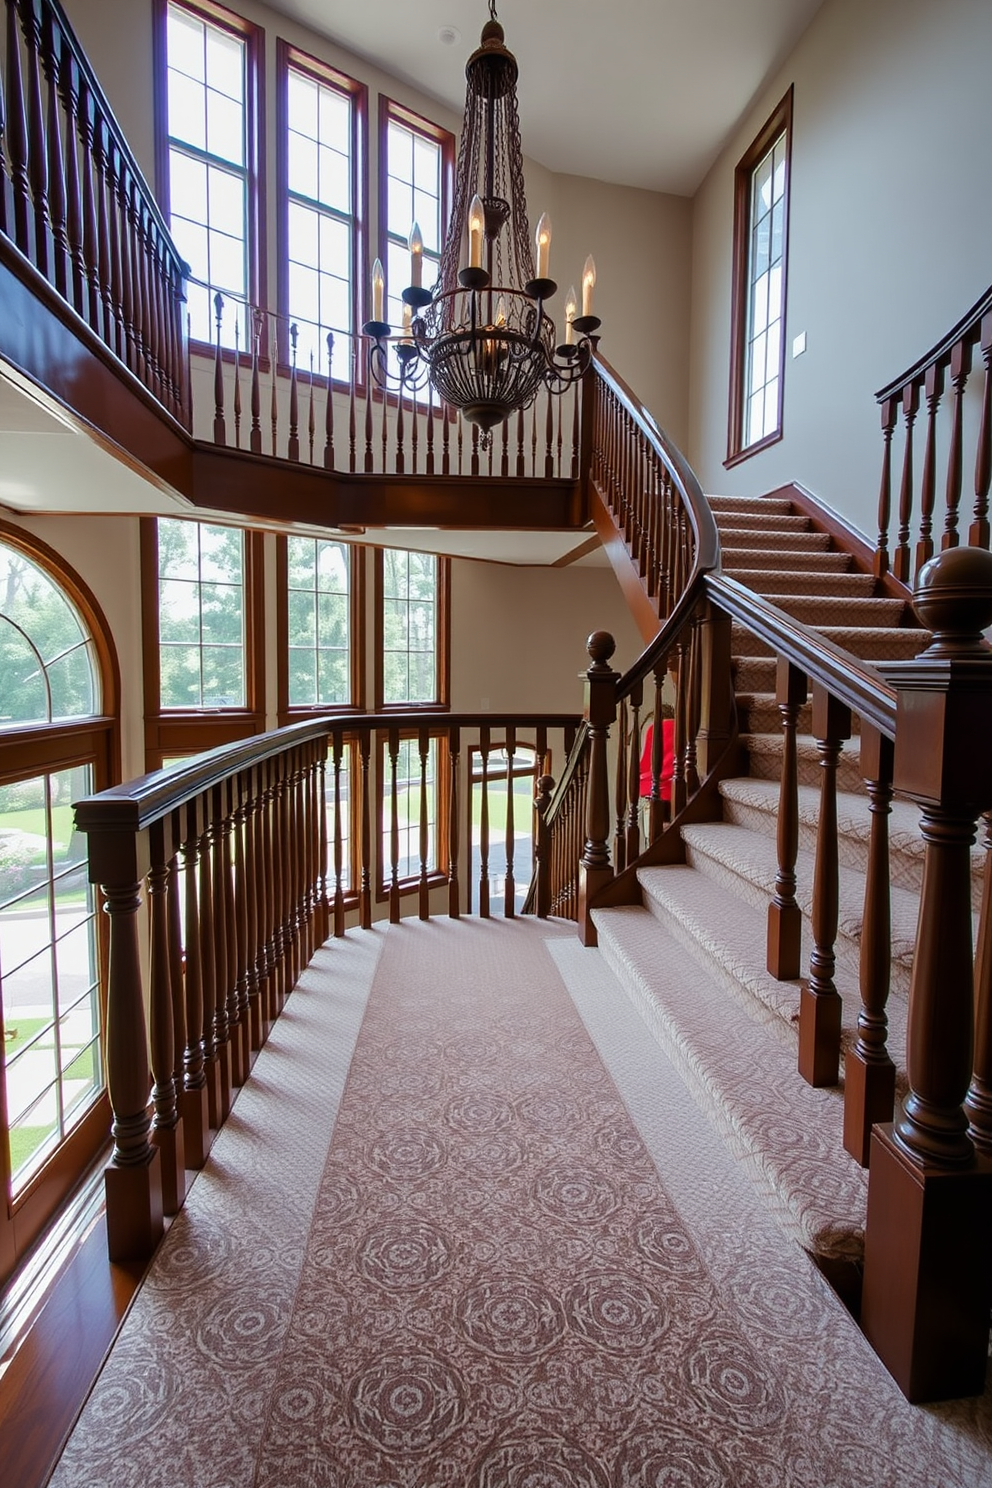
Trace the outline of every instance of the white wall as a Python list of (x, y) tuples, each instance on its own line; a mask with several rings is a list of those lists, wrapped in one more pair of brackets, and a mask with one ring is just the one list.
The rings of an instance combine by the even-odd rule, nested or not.
[[(690, 431), (689, 455), (707, 490), (754, 495), (796, 478), (874, 539), (881, 444), (874, 392), (908, 368), (957, 321), (992, 281), (992, 151), (989, 147), (989, 65), (992, 60), (992, 3), (981, 0), (827, 0), (785, 66), (775, 75), (729, 142), (695, 198), (693, 216)], [(765, 451), (726, 471), (733, 179), (736, 164), (791, 82), (795, 87), (784, 404), (784, 439)], [(806, 331), (808, 351), (792, 361), (791, 342)]]

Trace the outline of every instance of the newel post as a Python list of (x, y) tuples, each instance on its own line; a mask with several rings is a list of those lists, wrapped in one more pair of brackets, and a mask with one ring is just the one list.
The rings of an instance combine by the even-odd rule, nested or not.
[(992, 1160), (975, 1152), (964, 1106), (972, 1072), (974, 1015), (970, 859), (977, 818), (992, 805), (992, 650), (980, 633), (992, 620), (992, 553), (975, 548), (949, 548), (922, 568), (913, 601), (922, 623), (935, 633), (931, 646), (915, 661), (888, 664), (883, 671), (898, 693), (893, 786), (922, 806), (921, 830), (925, 846), (923, 884), (909, 1000), (907, 1068), (910, 1089), (893, 1124), (875, 1126), (871, 1143), (862, 1322), (865, 1333), (909, 1400), (922, 1401), (978, 1394), (984, 1390), (992, 1293)]
[(584, 847), (579, 866), (579, 894), (578, 917), (580, 938), (584, 946), (597, 945), (596, 930), (591, 918), (591, 906), (598, 893), (614, 877), (609, 848), (611, 816), (607, 749), (610, 725), (615, 721), (617, 712), (616, 685), (620, 677), (608, 664), (615, 650), (615, 639), (606, 631), (596, 631), (589, 637), (586, 648), (593, 662), (586, 673), (584, 713), (588, 727), (589, 759)]

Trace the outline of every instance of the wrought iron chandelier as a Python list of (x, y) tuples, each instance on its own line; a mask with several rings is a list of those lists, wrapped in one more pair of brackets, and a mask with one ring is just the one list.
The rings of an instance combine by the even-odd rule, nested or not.
[[(416, 393), (430, 381), (438, 397), (480, 428), (485, 437), (512, 413), (531, 404), (541, 386), (558, 395), (580, 378), (588, 366), (600, 321), (592, 312), (596, 265), (587, 257), (582, 278), (581, 316), (574, 287), (566, 297), (562, 342), (545, 307), (558, 288), (548, 274), (551, 222), (542, 214), (535, 236), (536, 272), (528, 222), (516, 93), (517, 62), (504, 43), (504, 31), (496, 17), (495, 0), (490, 0), (490, 19), (482, 31), (481, 44), (466, 63), (467, 91), (450, 223), (434, 292), (422, 286), (422, 241), (416, 222), (410, 232), (411, 284), (403, 290), (404, 322), (398, 333), (383, 319), (384, 279), (380, 260), (375, 261), (372, 284), (372, 317), (362, 328), (369, 340), (370, 374), (378, 387)], [(390, 366), (390, 347), (395, 351), (395, 368)]]

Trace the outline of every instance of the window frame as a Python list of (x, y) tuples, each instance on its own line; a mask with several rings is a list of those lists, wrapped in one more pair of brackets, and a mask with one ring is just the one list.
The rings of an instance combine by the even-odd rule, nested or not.
[[(790, 200), (791, 196), (791, 157), (793, 137), (793, 89), (791, 85), (736, 166), (734, 181), (734, 213), (728, 451), (723, 467), (729, 468), (780, 441), (784, 434), (785, 334), (787, 319)], [(747, 339), (749, 326), (751, 214), (753, 173), (784, 132), (785, 139), (785, 181), (783, 193), (784, 213), (782, 252), (782, 305), (778, 381), (778, 409), (775, 430), (750, 444), (744, 444), (747, 397), (745, 382), (749, 367)]]
[(439, 145), (441, 150), (440, 245), (442, 253), (451, 211), (455, 157), (455, 137), (452, 133), (385, 94), (379, 93), (378, 163), (378, 256), (387, 272), (386, 292), (389, 296), (388, 271), (388, 244), (397, 240), (388, 233), (388, 139), (389, 123), (394, 122), (432, 142)]
[[(158, 517), (141, 518), (140, 550), (146, 769), (159, 769), (166, 758), (186, 756), (264, 732), (265, 718), (264, 533), (257, 529), (243, 527), (244, 543), (245, 706), (229, 708), (161, 709), (159, 638)], [(202, 521), (200, 525), (237, 527), (233, 524)], [(168, 518), (168, 520), (200, 521), (196, 518)]]
[(366, 641), (366, 567), (364, 546), (346, 543), (350, 556), (349, 637), (349, 662), (351, 682), (351, 698), (348, 703), (329, 706), (321, 704), (289, 704), (289, 637), (288, 536), (304, 536), (326, 541), (340, 541), (334, 536), (308, 533), (290, 534), (279, 533), (276, 539), (276, 630), (278, 654), (277, 669), (277, 718), (279, 727), (312, 715), (363, 713), (365, 709), (366, 685), (365, 671)]
[(436, 697), (431, 701), (385, 703), (384, 698), (384, 549), (378, 546), (374, 550), (374, 708), (376, 713), (450, 712), (450, 605), (451, 559), (431, 552), (437, 563), (436, 614)]
[[(353, 321), (350, 334), (353, 339), (358, 337), (365, 317), (366, 275), (364, 268), (368, 230), (368, 86), (279, 37), (277, 41), (276, 103), (278, 220), (277, 225), (277, 370), (287, 374), (291, 368), (289, 293), (289, 177), (288, 144), (289, 138), (288, 75), (292, 69), (331, 89), (349, 94), (352, 105), (351, 175), (352, 205), (352, 237), (350, 273)], [(314, 380), (327, 381), (327, 368), (322, 355), (320, 367), (315, 367)], [(364, 360), (359, 358), (357, 364), (361, 376), (358, 386), (364, 386)], [(334, 375), (333, 383), (348, 385), (348, 376)], [(338, 355), (337, 366), (347, 365), (348, 357), (343, 363)]]
[[(265, 106), (264, 29), (212, 0), (153, 0), (153, 106), (157, 195), (163, 214), (171, 226), (168, 99), (168, 9), (171, 4), (245, 42), (245, 174), (247, 189), (246, 227), (247, 281), (246, 295), (249, 305), (261, 306), (266, 297), (264, 288), (267, 283), (266, 243)], [(190, 349), (201, 354), (215, 351), (215, 339), (206, 341), (190, 336)], [(268, 317), (264, 317), (258, 355), (268, 360)], [(224, 360), (234, 360), (234, 348), (222, 347)], [(249, 348), (242, 347), (242, 357)]]

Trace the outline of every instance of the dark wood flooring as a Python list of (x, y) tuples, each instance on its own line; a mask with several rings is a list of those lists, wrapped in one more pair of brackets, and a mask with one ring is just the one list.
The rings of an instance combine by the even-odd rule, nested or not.
[(26, 1331), (0, 1363), (0, 1483), (6, 1488), (44, 1488), (80, 1409), (85, 1400), (143, 1275), (145, 1264), (113, 1265), (108, 1261), (106, 1226), (102, 1214), (59, 1274)]

